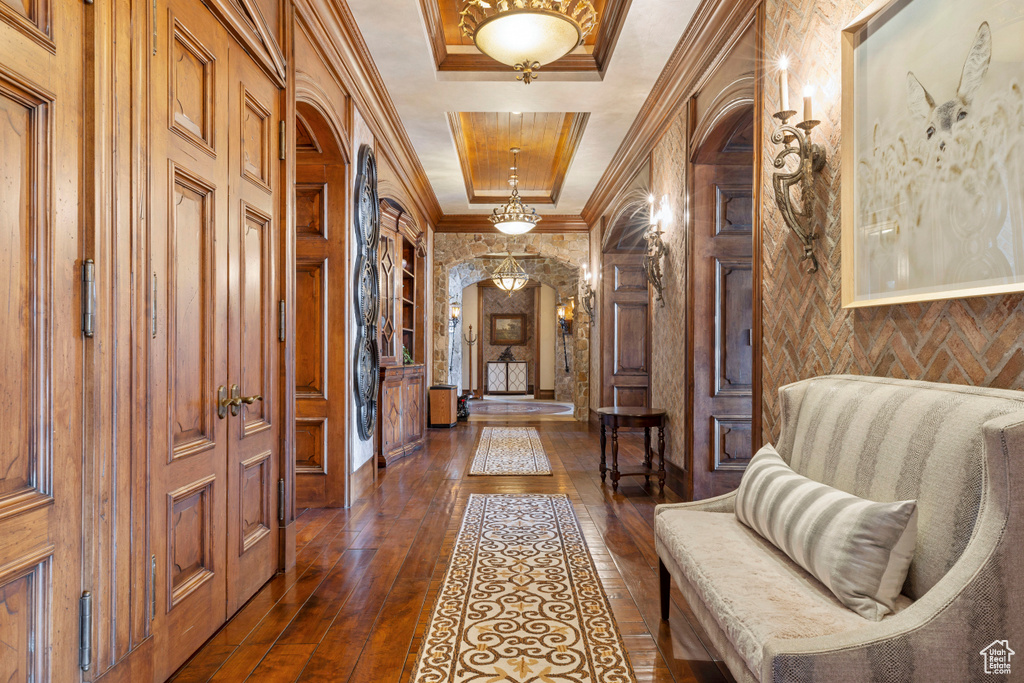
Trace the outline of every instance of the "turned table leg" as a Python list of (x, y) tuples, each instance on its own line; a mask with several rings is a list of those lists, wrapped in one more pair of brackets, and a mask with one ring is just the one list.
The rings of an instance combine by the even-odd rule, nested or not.
[(618, 453), (618, 438), (617, 434), (618, 430), (618, 426), (613, 424), (612, 429), (612, 468), (611, 473), (613, 489), (613, 492), (617, 492), (618, 484), (620, 477), (617, 459)]
[(665, 461), (665, 450), (664, 425), (659, 425), (659, 464), (658, 477), (660, 491), (663, 495), (666, 478)]
[[(652, 460), (651, 445), (651, 431), (650, 427), (644, 427), (644, 453), (643, 466), (648, 469), (651, 469)], [(650, 481), (649, 474), (645, 474), (645, 481), (648, 485)]]
[(602, 420), (600, 439), (601, 452), (600, 463), (600, 473), (603, 484), (606, 479), (606, 426)]

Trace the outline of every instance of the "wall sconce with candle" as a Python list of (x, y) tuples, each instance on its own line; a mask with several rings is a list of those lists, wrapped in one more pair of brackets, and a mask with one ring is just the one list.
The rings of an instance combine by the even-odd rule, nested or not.
[[(785, 145), (774, 159), (775, 172), (773, 182), (776, 203), (787, 226), (796, 234), (804, 249), (802, 260), (809, 260), (808, 274), (816, 272), (819, 266), (817, 259), (813, 252), (813, 242), (820, 236), (813, 222), (813, 176), (824, 168), (827, 157), (823, 147), (811, 141), (812, 130), (821, 123), (813, 117), (813, 88), (809, 86), (804, 91), (804, 120), (794, 126), (787, 122), (798, 113), (789, 107), (788, 59), (784, 57), (779, 61), (779, 79), (781, 110), (772, 116), (781, 121), (782, 126), (771, 134), (772, 143)], [(795, 155), (799, 164), (792, 171), (786, 170), (787, 158)], [(798, 185), (800, 189), (799, 209), (795, 204), (791, 188)]]
[(581, 305), (588, 318), (588, 324), (592, 324), (594, 318), (595, 292), (591, 284), (591, 274), (585, 265), (583, 271), (581, 294)]
[(652, 194), (649, 199), (650, 209), (650, 227), (644, 235), (647, 244), (647, 248), (644, 258), (644, 267), (648, 280), (654, 288), (657, 296), (657, 301), (664, 307), (663, 290), (663, 276), (661, 264), (662, 259), (669, 252), (663, 238), (663, 231), (662, 226), (670, 221), (671, 214), (667, 195), (662, 197), (660, 209), (656, 211), (654, 198)]
[(451, 348), (449, 356), (450, 360), (449, 365), (449, 377), (451, 377), (454, 357), (454, 333), (459, 323), (461, 315), (461, 305), (456, 301), (450, 302), (450, 312), (449, 323), (451, 343)]
[(570, 368), (568, 363), (567, 338), (571, 334), (572, 326), (572, 322), (571, 309), (565, 304), (559, 304), (557, 307), (557, 318), (562, 336), (563, 344), (564, 364), (566, 373), (570, 372)]

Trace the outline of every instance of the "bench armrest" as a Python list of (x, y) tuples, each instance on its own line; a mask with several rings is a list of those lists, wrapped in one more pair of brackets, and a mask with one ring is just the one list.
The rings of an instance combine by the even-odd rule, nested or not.
[(657, 505), (655, 509), (655, 517), (664, 511), (673, 510), (684, 510), (710, 512), (730, 513), (734, 512), (736, 492), (734, 491), (723, 495), (699, 501), (681, 503)]

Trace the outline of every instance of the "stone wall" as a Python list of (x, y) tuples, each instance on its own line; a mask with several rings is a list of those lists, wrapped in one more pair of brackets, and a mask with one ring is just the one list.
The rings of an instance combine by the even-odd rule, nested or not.
[[(562, 299), (574, 296), (579, 300), (579, 270), (589, 259), (589, 234), (533, 234), (509, 236), (497, 234), (436, 233), (434, 237), (433, 266), (433, 289), (434, 351), (432, 361), (433, 383), (454, 383), (449, 376), (449, 352), (451, 348), (448, 305), (451, 300), (461, 301), (461, 294), (465, 287), (488, 278), (501, 259), (486, 256), (508, 252), (539, 256), (522, 260), (523, 268), (535, 279), (554, 288)], [(590, 399), (590, 331), (588, 325), (575, 325), (570, 350), (570, 375), (573, 379), (572, 399), (577, 419), (587, 419)], [(452, 374), (461, 373), (461, 345), (456, 344), (454, 361), (451, 365)], [(462, 320), (453, 334), (462, 335)], [(556, 397), (559, 390), (556, 371)]]

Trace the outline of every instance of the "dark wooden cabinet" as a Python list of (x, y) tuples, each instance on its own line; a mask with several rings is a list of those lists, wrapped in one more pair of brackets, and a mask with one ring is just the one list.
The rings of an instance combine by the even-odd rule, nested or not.
[[(423, 251), (417, 245), (417, 235), (421, 235), (409, 215), (396, 201), (384, 197), (381, 201), (381, 239), (379, 251), (380, 331), (379, 347), (381, 351), (378, 432), (378, 466), (385, 466), (419, 448), (424, 442), (425, 425), (424, 334), (425, 259)], [(406, 351), (413, 361), (404, 365)]]
[(378, 465), (386, 466), (420, 448), (424, 442), (424, 416), (423, 407), (424, 383), (424, 365), (409, 365), (405, 366), (385, 366), (380, 369), (380, 396), (378, 430)]

